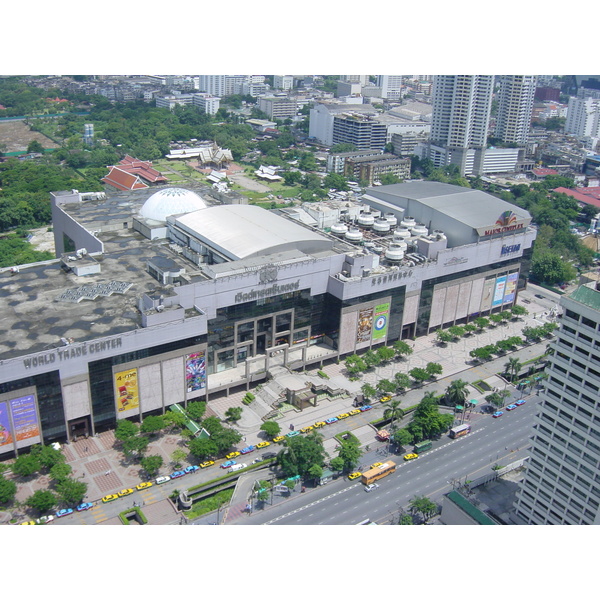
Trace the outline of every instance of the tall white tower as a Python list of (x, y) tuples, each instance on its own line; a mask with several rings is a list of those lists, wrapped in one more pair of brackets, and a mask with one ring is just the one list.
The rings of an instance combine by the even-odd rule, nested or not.
[(498, 97), (498, 109), (496, 121), (495, 136), (507, 143), (514, 143), (520, 145), (526, 144), (532, 118), (537, 76), (510, 75), (500, 77), (500, 87)]
[(381, 88), (381, 94), (382, 98), (390, 100), (401, 100), (402, 76), (400, 75), (377, 75), (377, 86)]

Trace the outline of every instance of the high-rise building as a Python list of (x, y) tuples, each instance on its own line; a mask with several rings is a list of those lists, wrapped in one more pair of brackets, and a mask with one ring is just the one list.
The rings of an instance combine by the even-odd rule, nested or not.
[(590, 97), (571, 97), (569, 100), (565, 125), (565, 133), (572, 134), (582, 138), (587, 137), (600, 137), (600, 99)]
[(377, 80), (377, 86), (381, 88), (381, 97), (390, 100), (399, 100), (401, 97), (402, 79), (402, 75), (378, 75)]
[(498, 108), (496, 122), (495, 136), (504, 142), (522, 145), (526, 144), (531, 122), (536, 86), (537, 76), (517, 75), (509, 75), (500, 77), (500, 87), (498, 95)]
[(483, 168), (483, 158), (487, 141), (488, 128), (492, 98), (494, 77), (490, 75), (436, 75), (434, 79), (433, 89), (430, 157), (437, 166), (456, 164), (459, 168), (461, 175), (481, 173)]
[(517, 517), (528, 524), (600, 524), (600, 472), (598, 468), (600, 457), (600, 293), (595, 283), (581, 286), (570, 295), (562, 297), (560, 303), (563, 309), (560, 326), (550, 355), (542, 401), (535, 419), (531, 451), (524, 479), (518, 492), (515, 507)]

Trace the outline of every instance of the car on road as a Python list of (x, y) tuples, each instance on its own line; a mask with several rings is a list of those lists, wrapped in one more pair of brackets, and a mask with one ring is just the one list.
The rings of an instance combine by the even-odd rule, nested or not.
[(199, 464), (200, 468), (206, 468), (215, 464), (215, 461), (209, 460)]
[(411, 453), (404, 455), (404, 457), (403, 457), (405, 461), (409, 461), (418, 458), (418, 454), (414, 453)]
[(314, 427), (310, 425), (300, 429), (300, 432), (303, 433), (307, 433), (311, 431)]
[(494, 418), (498, 418), (502, 416), (504, 414), (503, 411), (497, 411), (493, 413), (492, 417)]
[(27, 521), (20, 524), (22, 525), (36, 525), (36, 521), (35, 520), (31, 520), (29, 521)]
[(285, 436), (281, 435), (280, 435), (273, 438), (273, 442), (277, 443), (281, 442), (285, 440)]
[(384, 463), (380, 462), (376, 462), (372, 464), (371, 464), (369, 468), (369, 469), (373, 469), (378, 467), (382, 465)]
[(152, 486), (153, 485), (152, 482), (141, 482), (135, 486), (135, 489), (139, 491), (146, 489)]
[(361, 413), (360, 409), (354, 409), (348, 412), (349, 415), (352, 416), (359, 414)]
[(246, 447), (241, 450), (241, 454), (244, 455), (254, 451), (256, 448), (256, 447), (252, 445), (247, 447)]
[(344, 419), (350, 416), (349, 413), (343, 413), (339, 415), (336, 417), (340, 420)]
[(534, 296), (539, 299), (544, 299), (545, 297), (541, 294), (535, 294)]
[(530, 300), (526, 298), (522, 298), (522, 301), (527, 304), (530, 304), (531, 302)]
[(314, 428), (320, 428), (325, 426), (327, 424), (323, 421), (319, 421), (314, 424)]
[(326, 419), (326, 424), (330, 424), (334, 423), (338, 421), (338, 418), (334, 417)]
[(229, 460), (221, 464), (221, 468), (228, 468), (238, 463), (234, 460)]
[(129, 487), (118, 492), (118, 496), (121, 497), (123, 497), (131, 494), (135, 491)]
[(298, 435), (300, 435), (300, 431), (292, 431), (288, 433), (287, 433), (285, 437), (289, 438), (294, 437)]
[(225, 459), (232, 459), (237, 457), (240, 456), (241, 453), (237, 451), (235, 451), (226, 455)]
[(168, 476), (161, 476), (156, 478), (155, 483), (158, 485), (168, 482), (171, 478)]
[(370, 405), (367, 405), (360, 407), (359, 411), (364, 412), (372, 409), (372, 406)]
[(391, 396), (387, 395), (385, 396), (383, 396), (380, 400), (381, 403), (384, 403), (389, 401), (393, 398)]
[(522, 399), (521, 399), (515, 402), (516, 407), (517, 406), (520, 406), (526, 403), (526, 400)]
[(79, 512), (85, 511), (90, 509), (93, 508), (93, 504), (89, 502), (85, 502), (77, 506), (76, 509)]
[(72, 508), (66, 508), (58, 511), (55, 516), (58, 518), (60, 518), (71, 514), (74, 512)]
[(192, 473), (198, 470), (199, 470), (199, 466), (195, 465), (191, 465), (189, 466), (188, 466), (184, 469), (186, 473)]
[(506, 407), (506, 410), (509, 411), (515, 410), (517, 407), (517, 405), (515, 404), (511, 404)]
[(368, 492), (369, 492), (379, 487), (379, 484), (375, 483), (373, 483), (365, 486), (365, 491)]
[(269, 446), (271, 442), (265, 441), (262, 442), (258, 443), (256, 446), (257, 449), (261, 449)]
[(360, 472), (354, 472), (348, 475), (348, 479), (352, 480), (357, 478), (361, 476), (363, 474)]
[(119, 496), (115, 494), (111, 494), (102, 498), (102, 502), (105, 503), (113, 501), (119, 498)]
[(43, 516), (39, 517), (41, 518), (36, 519), (35, 524), (42, 525), (47, 524), (53, 521), (55, 517), (52, 515), (47, 515)]
[(171, 474), (170, 477), (172, 479), (178, 478), (183, 476), (186, 474), (185, 471), (181, 470), (180, 471), (176, 471)]

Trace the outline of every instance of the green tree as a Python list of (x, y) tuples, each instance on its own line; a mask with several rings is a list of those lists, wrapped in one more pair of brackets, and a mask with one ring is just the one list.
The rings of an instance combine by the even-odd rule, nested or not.
[(44, 148), (38, 140), (33, 140), (28, 144), (27, 149), (27, 153), (44, 153)]
[(194, 402), (189, 402), (185, 411), (190, 418), (194, 421), (198, 423), (202, 422), (203, 418), (206, 411), (206, 402), (202, 401), (196, 401)]
[(438, 375), (441, 375), (443, 371), (443, 368), (441, 364), (434, 362), (430, 362), (426, 365), (425, 369), (429, 376), (429, 378), (434, 378)]
[(347, 472), (353, 471), (358, 464), (362, 455), (362, 452), (358, 443), (353, 440), (343, 440), (338, 451), (338, 458), (341, 458), (343, 462), (343, 470)]
[(483, 317), (478, 317), (473, 321), (480, 332), (482, 330), (489, 325), (489, 321), (487, 318)]
[(506, 363), (504, 364), (505, 372), (510, 375), (511, 383), (515, 378), (521, 370), (522, 365), (521, 361), (516, 357), (510, 357)]
[(188, 441), (188, 447), (191, 453), (201, 461), (218, 456), (219, 448), (213, 439), (209, 438), (196, 438)]
[(356, 145), (349, 143), (339, 143), (334, 145), (330, 149), (330, 153), (333, 154), (340, 153), (353, 152), (357, 150)]
[(26, 505), (42, 513), (46, 512), (55, 506), (57, 502), (57, 499), (51, 491), (47, 490), (38, 490), (25, 500)]
[(306, 475), (311, 467), (315, 465), (323, 466), (324, 462), (325, 452), (322, 443), (316, 441), (312, 438), (300, 436), (296, 436), (287, 440), (287, 447), (282, 450), (278, 456), (278, 462), (285, 476)]
[(346, 358), (345, 365), (347, 370), (350, 375), (357, 375), (366, 371), (368, 367), (365, 361), (359, 355), (354, 354)]
[(561, 256), (554, 252), (550, 251), (536, 254), (531, 261), (531, 275), (538, 280), (551, 285), (557, 283), (561, 283), (569, 281), (576, 277), (576, 272), (573, 266), (564, 260)]
[(393, 348), (397, 357), (402, 358), (410, 355), (414, 352), (410, 345), (406, 342), (402, 340), (399, 340), (393, 343)]
[(225, 416), (228, 421), (233, 422), (237, 422), (241, 418), (243, 407), (236, 406), (228, 408), (225, 412)]
[(159, 415), (151, 415), (144, 418), (140, 430), (143, 433), (155, 433), (165, 428), (166, 424), (164, 417)]
[(391, 394), (395, 392), (397, 387), (396, 383), (392, 382), (387, 379), (381, 379), (376, 386), (377, 391), (382, 394)]
[(468, 383), (460, 378), (452, 381), (445, 391), (445, 398), (447, 403), (452, 406), (459, 406), (457, 405), (465, 406), (466, 401), (469, 394)]
[(382, 185), (390, 185), (394, 184), (399, 183), (402, 181), (396, 174), (390, 173), (383, 173), (379, 179), (379, 180)]
[(381, 346), (376, 351), (382, 363), (386, 363), (393, 359), (395, 355), (394, 349), (386, 346)]
[(15, 497), (17, 491), (17, 487), (15, 483), (11, 480), (7, 480), (4, 476), (0, 475), (0, 505), (4, 506), (12, 503)]
[(520, 305), (513, 305), (515, 306), (511, 307), (510, 312), (513, 316), (518, 318), (518, 317), (527, 315), (528, 313), (527, 309), (524, 307)]
[(394, 377), (394, 381), (398, 390), (402, 393), (408, 388), (410, 387), (411, 383), (411, 379), (407, 374), (403, 373), (396, 373)]
[(11, 466), (13, 473), (23, 477), (27, 477), (32, 475), (40, 470), (42, 466), (39, 460), (35, 455), (29, 454), (26, 454), (19, 456)]
[(361, 391), (363, 395), (366, 399), (370, 399), (374, 397), (377, 393), (377, 391), (375, 387), (368, 383), (366, 383), (361, 386)]
[(392, 400), (384, 411), (384, 419), (391, 419), (390, 425), (390, 429), (394, 430), (394, 424), (396, 420), (403, 417), (404, 413), (403, 409), (400, 406), (401, 402), (398, 400)]
[(413, 525), (413, 517), (409, 514), (404, 514), (400, 516), (398, 524), (401, 525)]
[(261, 425), (260, 430), (265, 432), (267, 436), (272, 439), (277, 436), (281, 433), (281, 427), (277, 422), (273, 421), (266, 421)]
[(372, 368), (377, 366), (381, 364), (381, 359), (379, 355), (375, 351), (371, 350), (368, 350), (364, 353), (363, 358), (368, 368)]
[(158, 473), (164, 462), (162, 457), (158, 455), (150, 455), (144, 457), (140, 462), (142, 467), (150, 477), (154, 476)]
[(409, 375), (413, 378), (416, 384), (422, 384), (430, 378), (429, 372), (425, 369), (419, 367), (415, 367), (409, 371)]
[(65, 462), (65, 458), (62, 452), (56, 449), (51, 445), (44, 445), (36, 444), (31, 447), (30, 451), (31, 455), (37, 458), (43, 468), (50, 469), (56, 465), (61, 464)]
[(61, 502), (67, 505), (73, 505), (80, 504), (87, 494), (88, 486), (85, 482), (67, 477), (59, 481), (56, 486), (56, 491)]
[(447, 343), (451, 341), (454, 337), (449, 331), (441, 329), (436, 330), (436, 336), (438, 343), (442, 344), (442, 345)]
[(172, 410), (168, 410), (163, 417), (166, 424), (169, 428), (183, 429), (187, 421), (186, 416), (180, 412), (176, 412)]
[(54, 480), (59, 481), (64, 480), (62, 479), (68, 478), (72, 471), (72, 467), (65, 462), (61, 462), (54, 465), (50, 470), (50, 475)]
[(324, 178), (323, 183), (324, 187), (329, 188), (335, 189), (341, 191), (346, 191), (349, 189), (347, 179), (342, 175), (335, 173), (330, 173)]
[(397, 446), (401, 447), (405, 447), (413, 442), (413, 436), (409, 430), (405, 428), (400, 428), (392, 434), (391, 439)]
[(438, 513), (438, 509), (437, 504), (432, 501), (428, 498), (424, 496), (420, 497), (415, 497), (409, 504), (410, 510), (412, 514), (420, 514), (425, 522)]
[(448, 332), (454, 337), (452, 338), (460, 338), (464, 336), (466, 332), (465, 327), (457, 325), (455, 325), (448, 328)]
[(344, 469), (344, 461), (342, 457), (338, 456), (330, 460), (330, 461), (329, 465), (331, 469), (335, 471), (342, 472)]
[(323, 474), (323, 467), (317, 464), (315, 464), (310, 467), (307, 472), (307, 476), (317, 482), (320, 481), (321, 478)]
[(171, 463), (175, 469), (180, 469), (187, 456), (186, 452), (178, 448), (172, 452), (171, 457)]
[(123, 442), (135, 436), (139, 433), (139, 429), (138, 425), (127, 419), (121, 419), (118, 423), (114, 434), (115, 438)]
[(128, 458), (132, 458), (135, 456), (143, 456), (149, 444), (149, 439), (145, 437), (139, 437), (131, 437), (122, 442), (122, 448), (123, 452)]

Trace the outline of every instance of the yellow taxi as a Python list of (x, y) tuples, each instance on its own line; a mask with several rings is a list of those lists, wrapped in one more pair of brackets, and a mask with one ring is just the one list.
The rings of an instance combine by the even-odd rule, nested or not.
[(341, 420), (342, 419), (344, 419), (350, 416), (349, 413), (343, 413), (337, 416), (337, 418)]
[(354, 409), (348, 412), (350, 413), (347, 413), (351, 416), (358, 414), (360, 414), (361, 411), (358, 409)]
[(22, 522), (21, 525), (34, 525), (37, 523), (33, 520), (29, 520), (31, 521)]
[(354, 472), (348, 475), (348, 479), (353, 480), (361, 476), (363, 474), (360, 472)]
[(111, 494), (102, 498), (102, 502), (105, 503), (113, 501), (119, 498), (119, 496), (115, 494)]
[(384, 403), (389, 401), (393, 398), (391, 396), (387, 395), (385, 396), (383, 396), (380, 400), (381, 403)]
[(327, 424), (323, 421), (319, 421), (314, 424), (314, 428), (320, 428), (325, 426)]
[(225, 458), (229, 460), (237, 457), (240, 456), (241, 453), (237, 451), (235, 451), (228, 454), (227, 454)]
[(410, 453), (403, 456), (404, 460), (407, 461), (412, 460), (418, 458), (418, 454), (414, 453)]
[(152, 486), (153, 485), (152, 482), (141, 482), (135, 486), (136, 488), (136, 490), (140, 491), (148, 488)]
[(215, 461), (209, 460), (199, 464), (200, 468), (206, 468), (215, 464)]
[(125, 489), (124, 489), (118, 492), (118, 497), (123, 497), (131, 494), (135, 491), (133, 489), (129, 488)]
[(382, 465), (384, 463), (380, 462), (377, 462), (370, 465), (369, 469), (373, 469), (378, 467)]
[(280, 435), (274, 438), (273, 437), (273, 442), (275, 442), (277, 443), (282, 441), (285, 440), (285, 436)]
[(313, 430), (313, 426), (306, 426), (308, 427), (301, 428), (300, 431), (302, 433), (307, 433), (312, 430)]
[(261, 442), (256, 445), (257, 449), (261, 449), (269, 446), (270, 444), (270, 442), (266, 441), (262, 441), (264, 442)]

